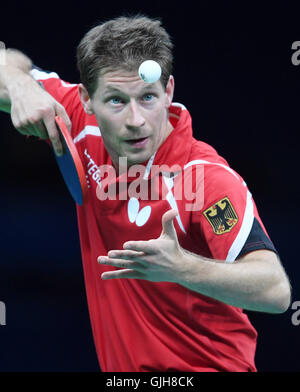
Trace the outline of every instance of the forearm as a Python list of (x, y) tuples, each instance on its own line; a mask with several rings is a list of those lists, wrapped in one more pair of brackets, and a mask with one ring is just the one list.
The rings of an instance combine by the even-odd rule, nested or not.
[(184, 251), (184, 258), (185, 272), (178, 283), (187, 288), (228, 304), (234, 306), (249, 310), (276, 313), (280, 313), (286, 310), (289, 305), (290, 299), (290, 289), (288, 280), (285, 276), (281, 266), (272, 260), (268, 261), (260, 259), (257, 255), (252, 259), (238, 260), (234, 263), (230, 264), (220, 261), (209, 259)]
[(1, 56), (2, 60), (3, 60), (0, 65), (0, 109), (9, 112), (10, 110), (11, 94), (18, 90), (21, 87), (30, 80), (34, 82), (29, 73), (32, 67), (32, 62), (27, 56), (16, 50), (7, 49), (4, 56)]

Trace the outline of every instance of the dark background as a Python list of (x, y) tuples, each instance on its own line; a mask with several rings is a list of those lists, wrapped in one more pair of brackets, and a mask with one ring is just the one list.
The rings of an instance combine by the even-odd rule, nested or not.
[[(26, 53), (39, 67), (57, 72), (65, 81), (78, 82), (75, 59), (76, 47), (83, 35), (96, 23), (124, 13), (142, 12), (149, 16), (160, 17), (175, 43), (175, 101), (183, 103), (192, 114), (195, 136), (215, 147), (244, 178), (253, 194), (262, 219), (280, 255), (293, 287), (293, 302), (300, 299), (300, 289), (297, 278), (300, 271), (297, 248), (299, 233), (298, 153), (300, 68), (291, 64), (292, 43), (300, 39), (299, 6), (283, 1), (262, 6), (254, 2), (241, 5), (237, 2), (153, 1), (147, 3), (134, 1), (90, 2), (33, 2), (29, 4), (11, 3), (0, 7), (0, 40), (5, 42), (7, 47), (17, 48)], [(0, 235), (0, 300), (6, 303), (6, 326), (0, 326), (0, 371), (95, 371), (99, 370), (92, 338), (87, 309), (75, 212), (75, 208), (62, 180), (51, 151), (46, 144), (22, 136), (15, 131), (7, 114), (0, 113), (1, 150)], [(300, 371), (300, 326), (294, 326), (290, 320), (294, 310), (290, 309), (285, 314), (277, 315), (247, 312), (259, 335), (256, 362), (259, 371)]]

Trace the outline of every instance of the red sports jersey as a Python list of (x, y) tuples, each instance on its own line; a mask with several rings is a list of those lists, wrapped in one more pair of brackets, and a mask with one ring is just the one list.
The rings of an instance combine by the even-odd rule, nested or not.
[[(85, 168), (89, 189), (89, 201), (82, 206), (77, 206), (78, 222), (87, 297), (94, 340), (101, 369), (107, 371), (256, 371), (254, 360), (257, 334), (243, 310), (194, 292), (178, 284), (166, 282), (150, 282), (145, 280), (127, 279), (101, 280), (101, 273), (115, 268), (98, 264), (97, 258), (113, 249), (122, 249), (124, 242), (131, 240), (149, 240), (159, 237), (162, 229), (161, 222), (162, 215), (171, 208), (177, 209), (178, 213), (174, 223), (180, 245), (185, 249), (197, 254), (231, 263), (239, 256), (251, 250), (265, 248), (275, 250), (260, 219), (251, 194), (244, 181), (212, 147), (193, 138), (191, 118), (187, 110), (180, 104), (173, 104), (170, 109), (170, 119), (174, 129), (155, 154), (145, 163), (144, 182), (149, 183), (155, 176), (152, 171), (152, 167), (165, 165), (163, 174), (156, 177), (161, 188), (157, 200), (134, 197), (120, 198), (121, 192), (127, 192), (135, 177), (123, 176), (116, 179), (117, 200), (99, 200), (99, 189), (106, 190), (99, 166), (112, 163), (103, 143), (99, 126), (94, 116), (90, 116), (85, 113), (80, 102), (76, 85), (66, 83), (55, 74), (33, 69), (32, 74), (54, 98), (64, 105), (72, 122), (72, 135)], [(191, 191), (179, 198), (175, 191), (192, 185)], [(189, 180), (185, 184), (173, 165), (178, 165)], [(201, 195), (196, 206), (190, 199), (190, 193)], [(194, 184), (192, 180), (195, 175), (202, 179)]]

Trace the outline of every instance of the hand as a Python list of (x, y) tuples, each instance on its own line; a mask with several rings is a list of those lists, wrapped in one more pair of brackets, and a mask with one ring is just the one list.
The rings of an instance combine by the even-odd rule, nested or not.
[(63, 106), (59, 103), (49, 94), (40, 87), (35, 80), (28, 75), (17, 74), (15, 83), (10, 86), (9, 93), (11, 104), (11, 117), (14, 127), (21, 133), (25, 135), (32, 135), (44, 139), (50, 138), (54, 149), (57, 155), (62, 155), (63, 151), (63, 147), (60, 140), (59, 132), (56, 127), (55, 118), (58, 115), (62, 117), (69, 130), (71, 130), (71, 122)]
[(123, 244), (124, 250), (112, 250), (108, 252), (108, 256), (101, 256), (97, 259), (99, 263), (125, 269), (105, 272), (101, 275), (102, 279), (130, 278), (139, 279), (143, 279), (156, 282), (162, 281), (167, 282), (178, 282), (182, 273), (184, 268), (183, 261), (183, 250), (179, 245), (176, 231), (173, 224), (173, 220), (178, 213), (176, 210), (169, 210), (162, 216), (162, 231), (159, 238), (146, 241), (130, 241)]

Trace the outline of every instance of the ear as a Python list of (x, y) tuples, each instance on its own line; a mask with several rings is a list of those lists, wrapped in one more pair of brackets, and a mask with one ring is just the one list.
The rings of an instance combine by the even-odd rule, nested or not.
[(171, 106), (173, 98), (175, 85), (174, 77), (171, 75), (170, 75), (166, 88), (166, 95), (165, 106), (167, 109)]
[(90, 115), (94, 114), (92, 107), (91, 99), (90, 98), (87, 90), (84, 85), (80, 83), (78, 86), (78, 91), (81, 102), (86, 113)]

